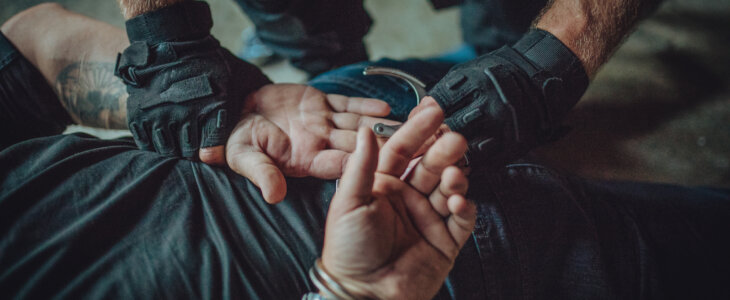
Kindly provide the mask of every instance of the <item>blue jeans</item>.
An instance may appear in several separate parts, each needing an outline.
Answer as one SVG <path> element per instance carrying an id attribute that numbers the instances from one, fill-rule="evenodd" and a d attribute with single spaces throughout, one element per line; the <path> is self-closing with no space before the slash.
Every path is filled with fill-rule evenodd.
<path id="1" fill-rule="evenodd" d="M 473 174 L 470 179 L 469 197 L 478 204 L 478 217 L 473 235 L 458 257 L 454 268 L 437 298 L 442 299 L 519 299 L 545 298 L 566 299 L 727 299 L 730 295 L 730 191 L 651 184 L 593 181 L 562 174 L 534 164 L 512 164 L 493 174 Z M 362 75 L 362 69 L 369 65 L 393 67 L 403 70 L 432 86 L 452 66 L 443 62 L 414 60 L 398 61 L 384 59 L 377 62 L 351 65 L 321 75 L 309 83 L 325 92 L 382 99 L 392 106 L 391 118 L 404 121 L 415 104 L 414 94 L 403 81 L 387 77 Z"/>
<path id="2" fill-rule="evenodd" d="M 333 68 L 368 59 L 361 39 L 369 32 L 372 21 L 362 4 L 363 0 L 343 0 L 333 1 L 311 0 L 235 0 L 256 26 L 258 37 L 277 54 L 291 59 L 293 65 L 306 71 L 312 76 Z M 461 4 L 461 23 L 464 41 L 475 48 L 479 54 L 483 54 L 507 44 L 513 44 L 527 29 L 548 0 L 527 0 L 520 1 L 498 0 L 432 0 L 433 7 L 440 8 Z"/>

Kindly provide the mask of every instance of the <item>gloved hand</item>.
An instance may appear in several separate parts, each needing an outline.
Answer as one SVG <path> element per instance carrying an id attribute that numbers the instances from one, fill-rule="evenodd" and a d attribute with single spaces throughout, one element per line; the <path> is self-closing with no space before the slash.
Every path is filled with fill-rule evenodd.
<path id="1" fill-rule="evenodd" d="M 451 130 L 461 133 L 468 139 L 470 164 L 478 168 L 498 168 L 523 156 L 533 148 L 559 138 L 563 132 L 562 119 L 581 97 L 587 88 L 589 81 L 580 60 L 552 34 L 541 30 L 532 30 L 512 47 L 506 46 L 469 62 L 456 66 L 430 90 L 429 94 L 448 116 L 445 122 Z M 427 96 L 423 104 L 427 105 L 430 100 Z"/>
<path id="2" fill-rule="evenodd" d="M 224 145 L 232 129 L 239 119 L 243 102 L 248 94 L 271 82 L 256 67 L 239 59 L 221 47 L 218 41 L 210 35 L 212 20 L 208 5 L 203 2 L 186 1 L 137 16 L 127 21 L 126 26 L 131 45 L 118 56 L 115 74 L 126 83 L 129 96 L 127 106 L 127 118 L 129 127 L 140 149 L 154 151 L 167 156 L 181 156 L 187 158 L 195 158 L 199 148 Z"/>

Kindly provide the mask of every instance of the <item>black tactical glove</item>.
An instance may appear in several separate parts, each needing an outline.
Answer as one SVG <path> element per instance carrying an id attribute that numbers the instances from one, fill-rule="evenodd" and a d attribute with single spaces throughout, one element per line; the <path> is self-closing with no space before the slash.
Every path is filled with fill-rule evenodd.
<path id="1" fill-rule="evenodd" d="M 562 118 L 575 104 L 586 90 L 589 80 L 579 59 L 553 35 L 543 30 L 532 30 L 512 47 L 507 46 L 468 62 L 456 66 L 428 92 L 444 111 L 447 118 L 445 122 L 451 129 L 464 135 L 469 143 L 469 163 L 477 167 L 498 168 L 521 157 L 536 146 L 558 139 L 563 132 Z"/>
<path id="2" fill-rule="evenodd" d="M 117 59 L 115 74 L 126 82 L 128 94 L 127 115 L 128 125 L 140 149 L 154 151 L 167 156 L 180 156 L 194 159 L 199 148 L 224 145 L 241 112 L 242 104 L 248 94 L 271 82 L 256 67 L 237 58 L 221 47 L 218 41 L 209 34 L 213 23 L 208 5 L 203 2 L 186 1 L 135 17 L 126 22 L 126 28 L 131 44 Z"/>

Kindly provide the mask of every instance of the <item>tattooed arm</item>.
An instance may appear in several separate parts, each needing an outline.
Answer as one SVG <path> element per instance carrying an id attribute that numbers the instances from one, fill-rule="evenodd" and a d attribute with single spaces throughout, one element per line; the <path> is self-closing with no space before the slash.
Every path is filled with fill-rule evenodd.
<path id="1" fill-rule="evenodd" d="M 127 129 L 126 114 L 126 100 L 128 96 L 122 81 L 113 75 L 114 64 L 105 62 L 80 62 L 70 64 L 59 73 L 56 79 L 54 88 L 63 104 L 75 122 L 81 125 L 92 127 L 112 129 Z"/>
<path id="2" fill-rule="evenodd" d="M 28 60 L 38 68 L 57 94 L 60 101 L 75 123 L 86 126 L 110 129 L 126 129 L 126 104 L 127 94 L 123 82 L 113 75 L 116 54 L 128 45 L 126 34 L 120 29 L 107 24 L 69 11 L 57 4 L 52 3 L 35 6 L 14 16 L 2 26 L 2 31 Z"/>

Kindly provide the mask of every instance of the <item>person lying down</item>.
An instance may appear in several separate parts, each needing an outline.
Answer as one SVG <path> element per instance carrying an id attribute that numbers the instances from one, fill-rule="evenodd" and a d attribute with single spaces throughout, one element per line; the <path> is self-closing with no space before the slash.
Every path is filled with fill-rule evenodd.
<path id="1" fill-rule="evenodd" d="M 19 14 L 2 26 L 0 76 L 3 149 L 0 153 L 0 291 L 9 298 L 171 298 L 314 299 L 317 292 L 324 298 L 423 299 L 551 298 L 570 299 L 727 299 L 730 295 L 729 191 L 629 182 L 606 182 L 580 178 L 531 163 L 515 163 L 489 173 L 474 168 L 468 176 L 457 166 L 466 149 L 465 139 L 452 132 L 433 140 L 444 119 L 439 109 L 426 109 L 413 116 L 390 139 L 377 139 L 367 128 L 387 117 L 404 122 L 412 106 L 403 102 L 409 93 L 402 83 L 379 77 L 365 77 L 360 73 L 366 65 L 400 68 L 426 81 L 443 76 L 451 66 L 440 62 L 420 60 L 366 62 L 333 70 L 291 90 L 273 109 L 298 109 L 301 103 L 323 103 L 313 115 L 348 119 L 305 128 L 314 131 L 341 131 L 347 142 L 300 152 L 341 151 L 342 162 L 318 161 L 320 176 L 288 176 L 280 204 L 267 204 L 261 188 L 246 176 L 259 170 L 241 162 L 230 152 L 259 146 L 250 132 L 265 118 L 293 143 L 289 145 L 294 152 L 296 134 L 254 97 L 246 99 L 262 114 L 254 118 L 242 117 L 226 144 L 226 167 L 164 156 L 139 149 L 131 138 L 104 140 L 84 133 L 60 134 L 69 122 L 104 127 L 126 127 L 123 83 L 112 76 L 116 54 L 127 45 L 122 31 L 107 24 L 72 13 L 56 5 L 41 5 Z M 433 143 L 421 157 L 422 144 Z M 342 176 L 338 187 L 332 179 Z M 256 154 L 243 150 L 238 155 Z"/>

